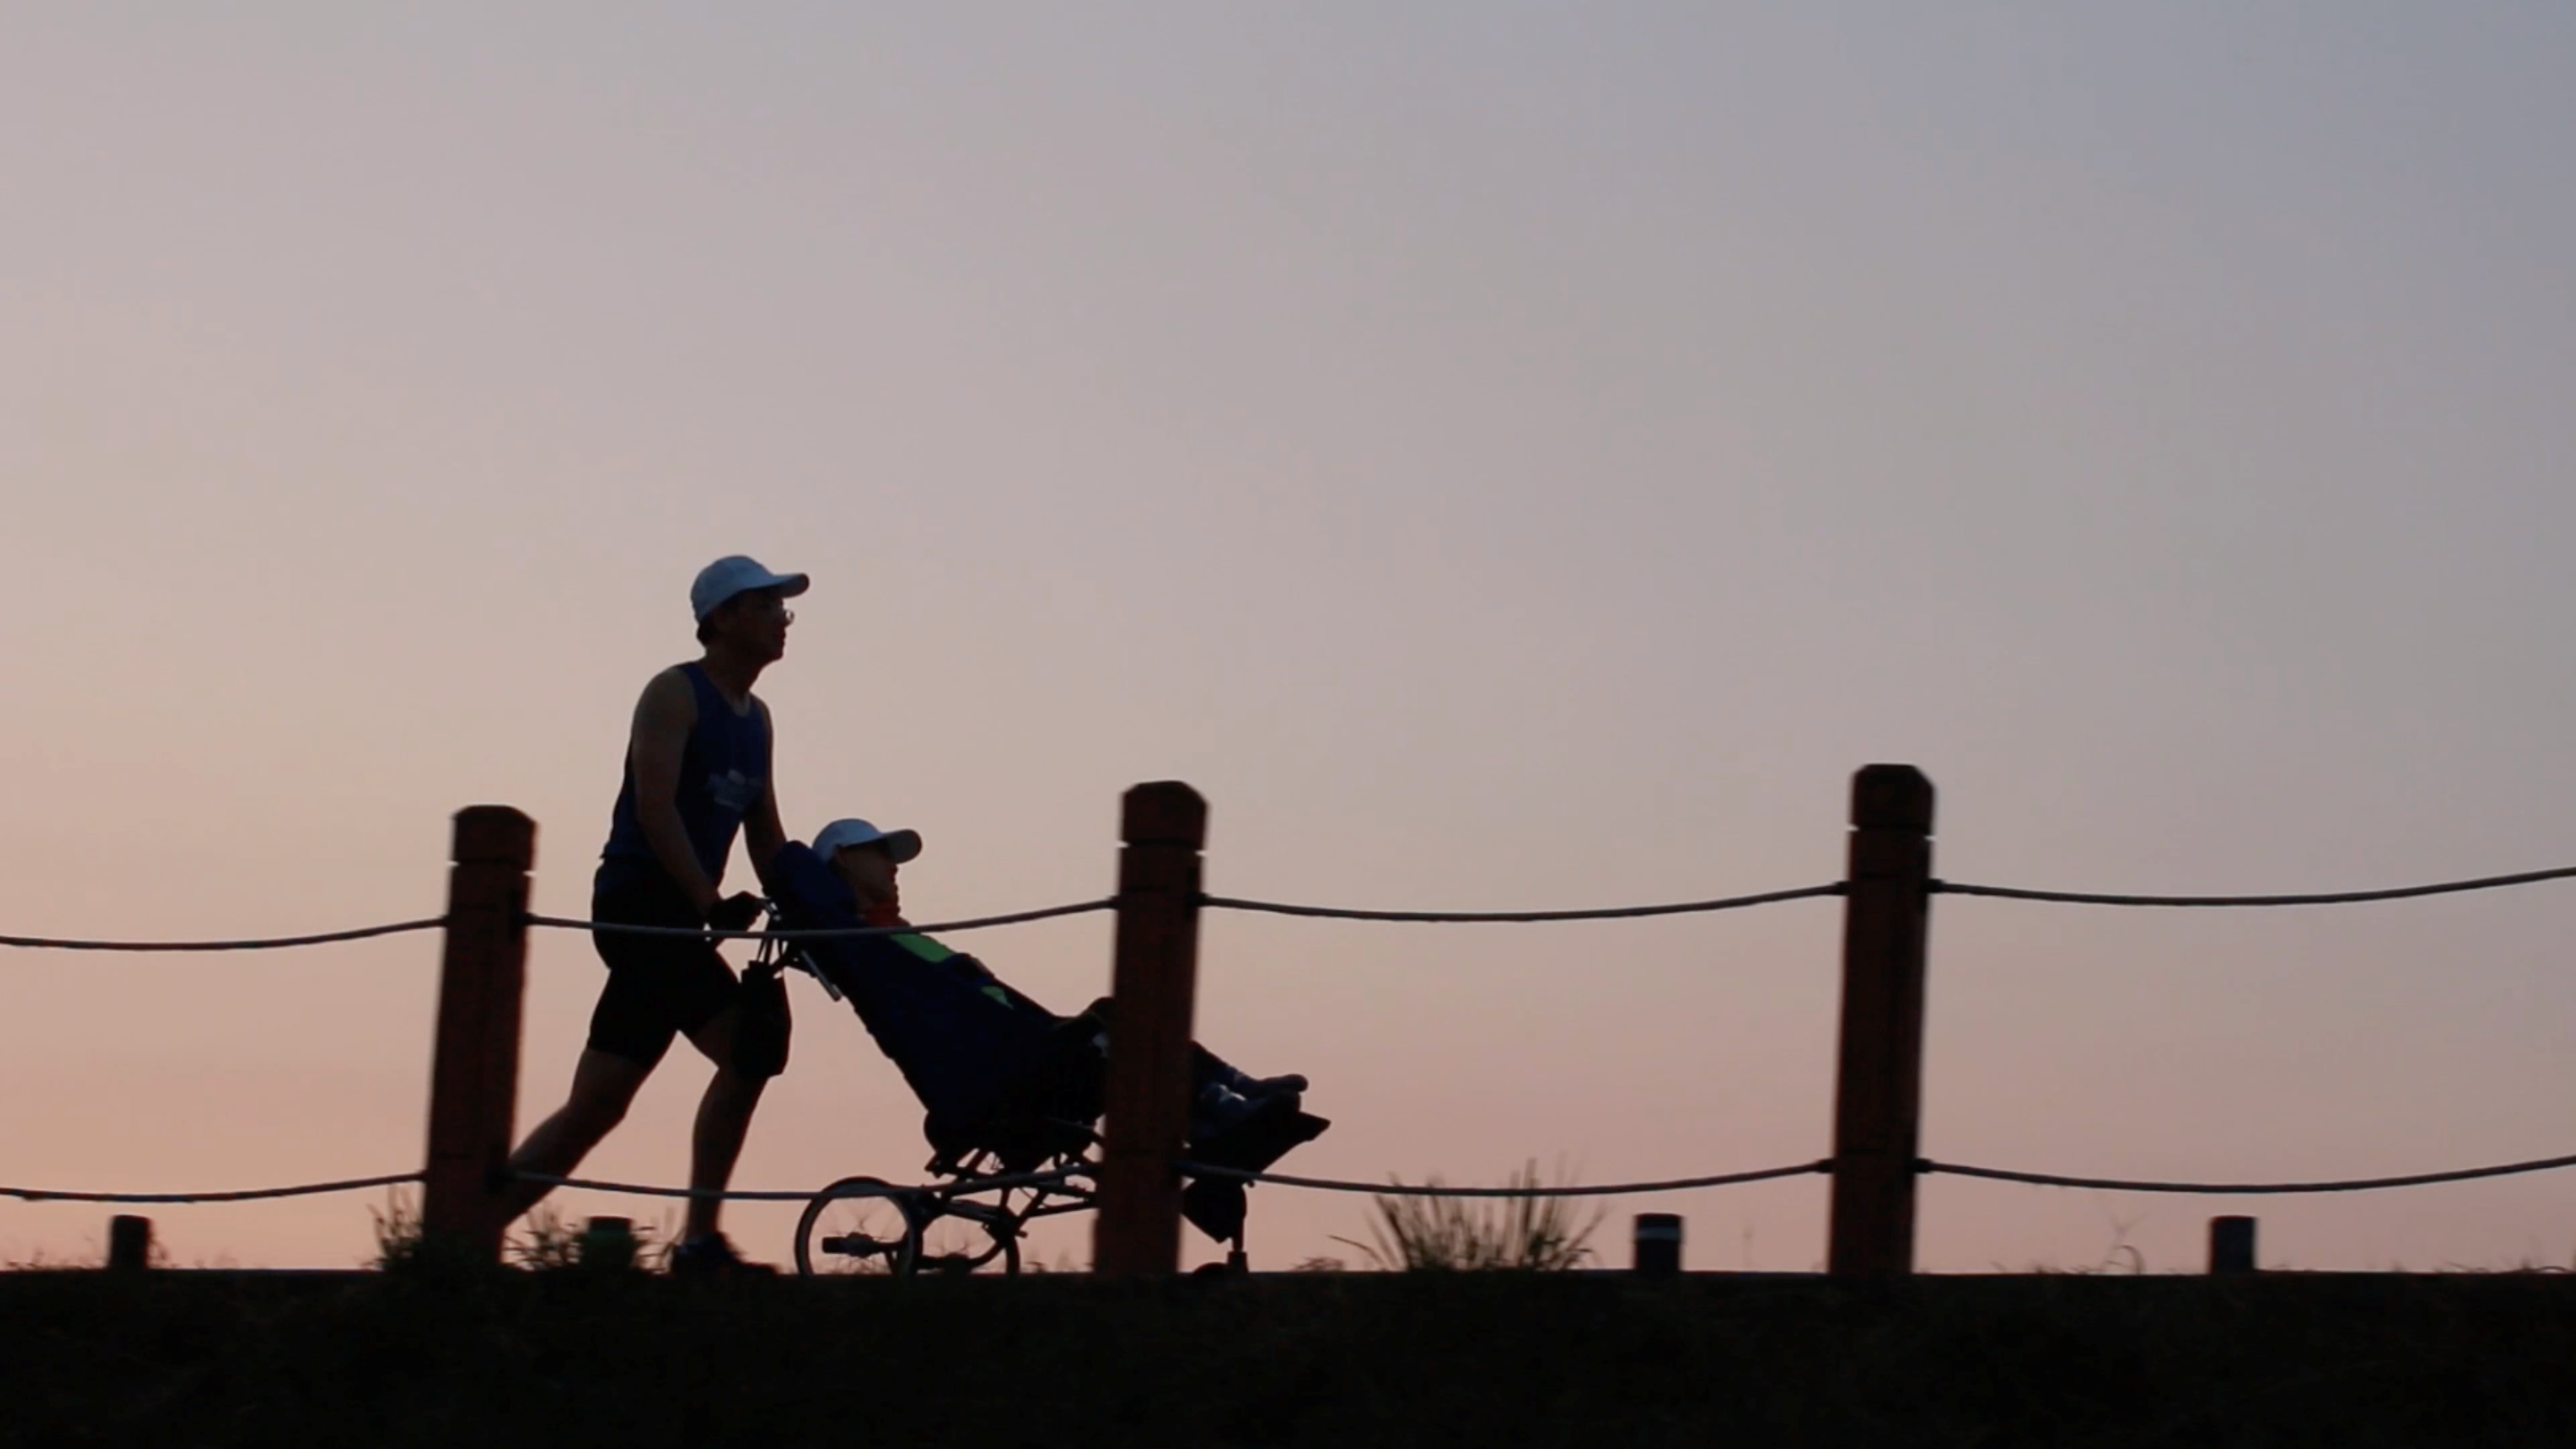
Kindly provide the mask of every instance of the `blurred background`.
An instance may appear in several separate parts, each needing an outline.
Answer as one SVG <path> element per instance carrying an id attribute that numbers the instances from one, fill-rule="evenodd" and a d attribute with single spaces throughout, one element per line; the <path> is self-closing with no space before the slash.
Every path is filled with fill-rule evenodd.
<path id="1" fill-rule="evenodd" d="M 10 620 L 0 930 L 29 936 L 210 937 L 352 926 L 440 910 L 451 812 L 499 801 L 538 819 L 537 909 L 583 915 L 634 697 L 652 671 L 690 655 L 689 578 L 731 551 L 815 578 L 769 677 L 789 833 L 854 813 L 928 837 L 904 890 L 916 920 L 1059 903 L 1110 889 L 1120 790 L 1178 777 L 1211 800 L 1210 890 L 1328 904 L 1453 910 L 1624 905 L 1805 885 L 1839 876 L 1849 772 L 1874 760 L 1916 763 L 1940 788 L 1936 871 L 1978 883 L 2134 891 L 2285 891 L 2398 885 L 2576 861 L 2566 543 L 2576 515 L 2576 17 L 2554 7 L 1520 4 L 757 6 L 93 6 L 37 2 L 0 12 L 0 599 Z M 2576 991 L 2563 952 L 2574 887 L 2328 910 L 2168 915 L 1944 898 L 1933 910 L 1925 1152 L 1964 1161 L 2102 1175 L 2262 1178 L 2405 1172 L 2576 1151 Z M 1593 1182 L 1772 1166 L 1828 1151 L 1839 909 L 1816 900 L 1715 917 L 1568 926 L 1380 926 L 1212 916 L 1204 939 L 1200 1035 L 1256 1072 L 1303 1071 L 1334 1130 L 1288 1164 L 1312 1175 L 1494 1182 L 1524 1163 Z M 237 958 L 0 953 L 0 1183 L 54 1188 L 209 1189 L 408 1170 L 422 1158 L 436 937 Z M 2354 1269 L 2576 1260 L 2576 1177 L 2261 1203 L 2266 1263 Z M 801 982 L 795 1060 L 754 1123 L 741 1186 L 918 1175 L 920 1110 L 853 1018 Z M 2134 1246 L 2151 1270 L 2197 1268 L 2205 1216 L 2250 1205 L 1930 1180 L 1921 1258 L 1940 1271 L 2087 1265 Z M 1627 1212 L 1686 1212 L 1691 1266 L 1809 1269 L 1823 1258 L 1823 1180 L 1615 1203 L 1602 1243 L 1624 1264 Z M 368 1258 L 375 1197 L 156 1211 L 175 1262 L 338 1266 Z M 531 956 L 521 1125 L 561 1100 L 602 970 L 581 937 L 541 933 Z M 1105 916 L 958 939 L 1060 1010 L 1107 989 Z M 677 1053 L 585 1172 L 677 1183 L 704 1065 Z M 1354 1255 L 1365 1199 L 1256 1192 L 1255 1266 Z M 106 1209 L 0 1202 L 0 1259 L 68 1261 L 102 1251 Z M 728 1223 L 748 1255 L 783 1261 L 794 1208 L 743 1206 Z M 1064 1225 L 1033 1256 L 1087 1265 L 1087 1229 Z M 568 1215 L 655 1208 L 567 1194 Z"/>

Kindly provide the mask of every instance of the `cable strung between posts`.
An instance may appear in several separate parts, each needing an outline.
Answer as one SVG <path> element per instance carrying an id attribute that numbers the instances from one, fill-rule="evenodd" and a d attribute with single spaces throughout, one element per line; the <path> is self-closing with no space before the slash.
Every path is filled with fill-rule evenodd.
<path id="1" fill-rule="evenodd" d="M 543 1184 L 551 1188 L 567 1188 L 636 1196 L 744 1201 L 807 1201 L 820 1195 L 824 1189 L 781 1190 L 696 1189 L 573 1178 L 531 1173 L 512 1173 L 515 1180 Z M 885 1193 L 871 1196 L 948 1196 L 1019 1187 L 1058 1184 L 1074 1177 L 1093 1175 L 1088 1167 L 1075 1166 L 1043 1172 L 1023 1173 L 945 1183 L 911 1185 L 887 1184 Z"/>
<path id="2" fill-rule="evenodd" d="M 0 947 L 138 953 L 191 953 L 271 950 L 346 942 L 443 927 L 448 920 L 444 916 L 390 924 L 290 937 L 202 941 L 119 941 L 0 936 Z"/>
<path id="3" fill-rule="evenodd" d="M 137 1204 L 186 1204 L 239 1202 L 337 1193 L 397 1185 L 422 1180 L 421 1171 L 367 1178 L 273 1188 L 191 1193 L 118 1193 L 46 1190 L 0 1186 L 0 1196 L 31 1202 L 71 1202 Z"/>
<path id="4" fill-rule="evenodd" d="M 2410 887 L 2335 893 L 2221 896 L 2161 896 L 2032 890 L 1956 883 L 1935 879 L 1929 889 L 1938 893 L 2057 903 L 2157 907 L 2273 907 L 2365 903 L 2507 887 L 2576 877 L 2576 866 Z"/>
<path id="5" fill-rule="evenodd" d="M 1755 1171 L 1659 1181 L 1583 1186 L 1504 1188 L 1384 1184 L 1288 1176 L 1184 1161 L 1177 1165 L 1182 1172 L 1250 1183 L 1260 1183 L 1319 1190 L 1399 1197 L 1467 1198 L 1530 1198 L 1633 1195 L 1734 1185 L 1828 1172 L 1833 1168 L 1831 1158 Z"/>
<path id="6" fill-rule="evenodd" d="M 1501 912 L 1440 912 L 1375 910 L 1305 906 L 1210 895 L 1199 897 L 1203 907 L 1314 918 L 1425 923 L 1520 923 L 1623 919 L 1710 912 L 1846 893 L 1846 883 L 1838 881 L 1822 885 L 1705 901 L 1633 907 Z"/>
<path id="7" fill-rule="evenodd" d="M 603 922 L 530 914 L 523 918 L 529 926 L 618 934 L 699 938 L 713 940 L 773 940 L 788 942 L 868 938 L 911 934 L 950 933 L 1022 923 L 1114 909 L 1117 903 L 1113 897 L 993 916 L 924 924 L 805 930 L 740 930 Z"/>
<path id="8" fill-rule="evenodd" d="M 2305 1194 L 2373 1190 L 2445 1183 L 2547 1171 L 2576 1166 L 2576 1154 L 2500 1165 L 2380 1178 L 2308 1182 L 2241 1183 L 2196 1183 L 2087 1178 L 1969 1166 L 1922 1159 L 1917 1162 L 1918 1173 L 1940 1173 L 2036 1185 L 2150 1192 L 2220 1195 Z"/>

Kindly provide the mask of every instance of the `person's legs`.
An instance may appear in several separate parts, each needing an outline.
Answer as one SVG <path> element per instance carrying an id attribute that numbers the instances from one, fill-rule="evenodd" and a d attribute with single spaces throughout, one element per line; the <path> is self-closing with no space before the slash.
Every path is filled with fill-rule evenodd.
<path id="1" fill-rule="evenodd" d="M 690 1187 L 698 1192 L 721 1192 L 727 1187 L 768 1076 L 746 1073 L 736 1065 L 736 1042 L 744 1020 L 740 1006 L 729 1006 L 688 1035 L 692 1042 L 717 1068 L 703 1095 L 693 1125 Z M 704 1196 L 689 1199 L 685 1233 L 693 1239 L 718 1232 L 723 1201 L 720 1197 Z"/>
<path id="2" fill-rule="evenodd" d="M 1229 1129 L 1246 1120 L 1274 1098 L 1285 1098 L 1293 1105 L 1308 1086 L 1307 1078 L 1294 1074 L 1268 1078 L 1252 1078 L 1194 1041 L 1191 1045 L 1192 1081 L 1191 1136 L 1196 1140 Z"/>
<path id="3" fill-rule="evenodd" d="M 1248 1098 L 1256 1098 L 1303 1092 L 1309 1084 L 1302 1075 L 1291 1074 L 1267 1078 L 1253 1078 L 1195 1041 L 1191 1045 L 1193 1085 L 1196 1091 L 1212 1086 Z"/>
<path id="4" fill-rule="evenodd" d="M 608 969 L 566 1103 L 525 1137 L 508 1161 L 513 1172 L 564 1177 L 621 1121 L 634 1097 L 667 1050 L 683 1018 L 694 1009 L 701 1019 L 724 1001 L 733 977 L 704 941 L 604 931 L 593 933 L 594 947 Z M 693 923 L 686 903 L 675 903 L 668 889 L 634 886 L 594 892 L 593 917 L 600 922 L 656 925 Z M 547 1184 L 517 1181 L 507 1191 L 511 1219 L 527 1211 L 551 1191 Z"/>
<path id="5" fill-rule="evenodd" d="M 565 1104 L 527 1135 L 508 1160 L 513 1173 L 557 1177 L 569 1175 L 586 1155 L 621 1119 L 652 1067 L 591 1046 L 579 1057 L 571 1090 Z M 515 1220 L 552 1191 L 552 1185 L 521 1179 L 510 1184 L 508 1217 Z"/>

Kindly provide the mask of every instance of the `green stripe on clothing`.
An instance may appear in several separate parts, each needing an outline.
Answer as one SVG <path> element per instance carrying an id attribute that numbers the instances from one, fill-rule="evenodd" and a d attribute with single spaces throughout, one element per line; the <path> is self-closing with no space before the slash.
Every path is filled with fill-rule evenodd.
<path id="1" fill-rule="evenodd" d="M 927 962 L 934 964 L 947 960 L 954 952 L 933 939 L 922 935 L 906 933 L 888 938 Z"/>

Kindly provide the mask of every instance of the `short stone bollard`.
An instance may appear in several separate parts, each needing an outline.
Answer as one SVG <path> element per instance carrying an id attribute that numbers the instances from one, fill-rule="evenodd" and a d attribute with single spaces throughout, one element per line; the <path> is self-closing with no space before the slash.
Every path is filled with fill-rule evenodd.
<path id="1" fill-rule="evenodd" d="M 147 1216 L 119 1214 L 111 1218 L 107 1265 L 109 1269 L 121 1272 L 137 1272 L 149 1268 L 152 1252 L 152 1222 Z"/>
<path id="2" fill-rule="evenodd" d="M 578 1261 L 584 1268 L 619 1270 L 634 1266 L 637 1246 L 631 1218 L 619 1216 L 596 1216 L 589 1219 L 578 1240 Z"/>
<path id="3" fill-rule="evenodd" d="M 1683 1219 L 1679 1214 L 1643 1213 L 1634 1217 L 1632 1271 L 1639 1277 L 1668 1277 L 1678 1275 L 1681 1269 Z"/>
<path id="4" fill-rule="evenodd" d="M 2215 1216 L 2209 1222 L 2209 1274 L 2248 1274 L 2256 1272 L 2256 1219 L 2251 1216 Z"/>

